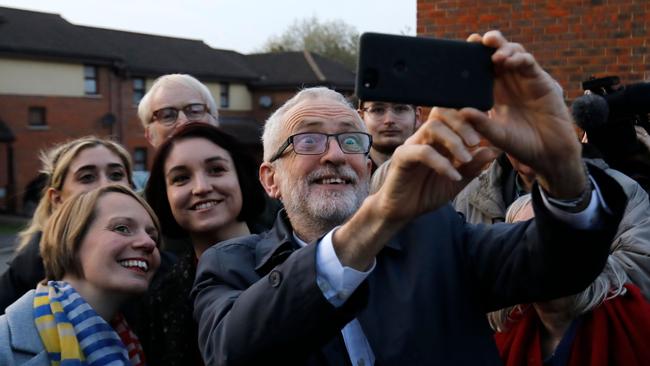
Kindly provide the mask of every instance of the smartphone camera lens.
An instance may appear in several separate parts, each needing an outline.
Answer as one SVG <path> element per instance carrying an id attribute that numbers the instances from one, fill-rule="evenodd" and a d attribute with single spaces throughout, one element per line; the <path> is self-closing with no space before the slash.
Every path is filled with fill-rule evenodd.
<path id="1" fill-rule="evenodd" d="M 398 60 L 393 66 L 393 70 L 398 74 L 400 74 L 406 72 L 408 69 L 406 63 L 402 60 Z"/>

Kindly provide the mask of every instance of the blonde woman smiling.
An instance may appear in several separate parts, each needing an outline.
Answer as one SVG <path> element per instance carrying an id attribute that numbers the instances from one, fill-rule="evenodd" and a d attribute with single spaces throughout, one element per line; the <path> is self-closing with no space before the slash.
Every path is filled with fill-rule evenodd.
<path id="1" fill-rule="evenodd" d="M 127 187 L 116 185 L 109 185 L 70 198 L 53 214 L 44 228 L 41 251 L 47 279 L 7 308 L 6 314 L 0 317 L 0 365 L 12 366 L 28 362 L 32 365 L 96 365 L 121 364 L 144 365 L 144 356 L 138 340 L 118 310 L 128 298 L 145 292 L 160 263 L 158 247 L 160 227 L 155 214 L 145 201 Z"/>

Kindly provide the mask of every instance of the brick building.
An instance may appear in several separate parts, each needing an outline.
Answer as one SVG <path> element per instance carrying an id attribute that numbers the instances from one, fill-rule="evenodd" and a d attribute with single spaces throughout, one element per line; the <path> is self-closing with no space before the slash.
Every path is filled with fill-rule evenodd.
<path id="1" fill-rule="evenodd" d="M 214 49 L 199 40 L 182 39 L 74 25 L 55 14 L 0 7 L 0 211 L 21 212 L 28 185 L 36 178 L 40 164 L 38 157 L 39 151 L 61 141 L 87 135 L 110 136 L 123 144 L 133 155 L 136 170 L 146 170 L 151 161 L 153 153 L 143 136 L 143 130 L 137 117 L 137 103 L 158 76 L 169 73 L 189 73 L 208 85 L 220 108 L 220 121 L 222 126 L 250 147 L 253 153 L 260 154 L 259 138 L 262 124 L 271 112 L 298 89 L 305 86 L 325 85 L 350 94 L 354 85 L 354 74 L 338 63 L 308 52 L 244 55 L 233 51 Z"/>
<path id="2" fill-rule="evenodd" d="M 538 61 L 566 90 L 569 101 L 582 94 L 581 82 L 592 76 L 618 75 L 623 84 L 650 80 L 650 0 L 555 0 L 551 1 L 531 0 L 417 0 L 417 35 L 463 40 L 473 32 L 482 33 L 491 29 L 500 29 L 509 40 L 521 43 L 535 56 Z"/>

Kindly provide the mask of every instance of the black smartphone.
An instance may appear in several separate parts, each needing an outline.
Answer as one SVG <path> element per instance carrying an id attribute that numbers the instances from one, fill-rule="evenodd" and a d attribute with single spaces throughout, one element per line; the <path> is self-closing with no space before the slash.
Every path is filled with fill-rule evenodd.
<path id="1" fill-rule="evenodd" d="M 411 104 L 423 106 L 435 106 L 455 108 L 472 107 L 485 111 L 493 106 L 493 64 L 490 58 L 495 50 L 478 43 L 429 38 L 371 33 L 364 33 L 361 37 L 356 83 L 356 93 L 360 100 L 371 101 L 380 101 Z"/>

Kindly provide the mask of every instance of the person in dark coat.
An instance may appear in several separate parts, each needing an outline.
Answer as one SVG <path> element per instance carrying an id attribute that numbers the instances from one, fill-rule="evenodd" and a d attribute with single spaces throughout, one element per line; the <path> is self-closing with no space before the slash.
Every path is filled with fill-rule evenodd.
<path id="1" fill-rule="evenodd" d="M 160 219 L 165 240 L 172 239 L 184 244 L 185 251 L 180 253 L 178 261 L 157 281 L 153 283 L 139 313 L 142 317 L 136 326 L 136 333 L 140 337 L 149 363 L 153 365 L 198 365 L 202 363 L 197 343 L 198 329 L 192 317 L 193 306 L 189 295 L 193 284 L 198 259 L 207 248 L 221 241 L 257 232 L 256 219 L 264 209 L 265 194 L 256 176 L 256 167 L 252 159 L 237 140 L 218 128 L 205 123 L 188 123 L 178 128 L 159 148 L 153 163 L 150 177 L 145 190 L 146 199 L 157 213 Z"/>
<path id="2" fill-rule="evenodd" d="M 468 107 L 460 110 L 434 108 L 427 122 L 395 152 L 376 193 L 368 195 L 370 176 L 370 139 L 360 118 L 342 95 L 326 88 L 309 88 L 298 93 L 268 119 L 263 133 L 264 157 L 259 177 L 269 195 L 282 201 L 284 208 L 271 231 L 220 243 L 206 250 L 201 257 L 192 294 L 202 356 L 208 365 L 286 364 L 343 365 L 501 364 L 485 312 L 511 304 L 563 296 L 584 289 L 603 268 L 611 240 L 626 202 L 621 187 L 600 170 L 584 167 L 569 113 L 552 79 L 519 44 L 509 43 L 499 32 L 493 31 L 482 36 L 473 34 L 469 39 L 496 49 L 492 57 L 495 71 L 495 107 L 504 119 L 491 119 L 488 114 Z M 448 203 L 495 155 L 494 151 L 478 146 L 481 137 L 535 169 L 540 178 L 533 188 L 536 217 L 532 221 L 511 225 L 474 226 L 466 223 Z"/>

